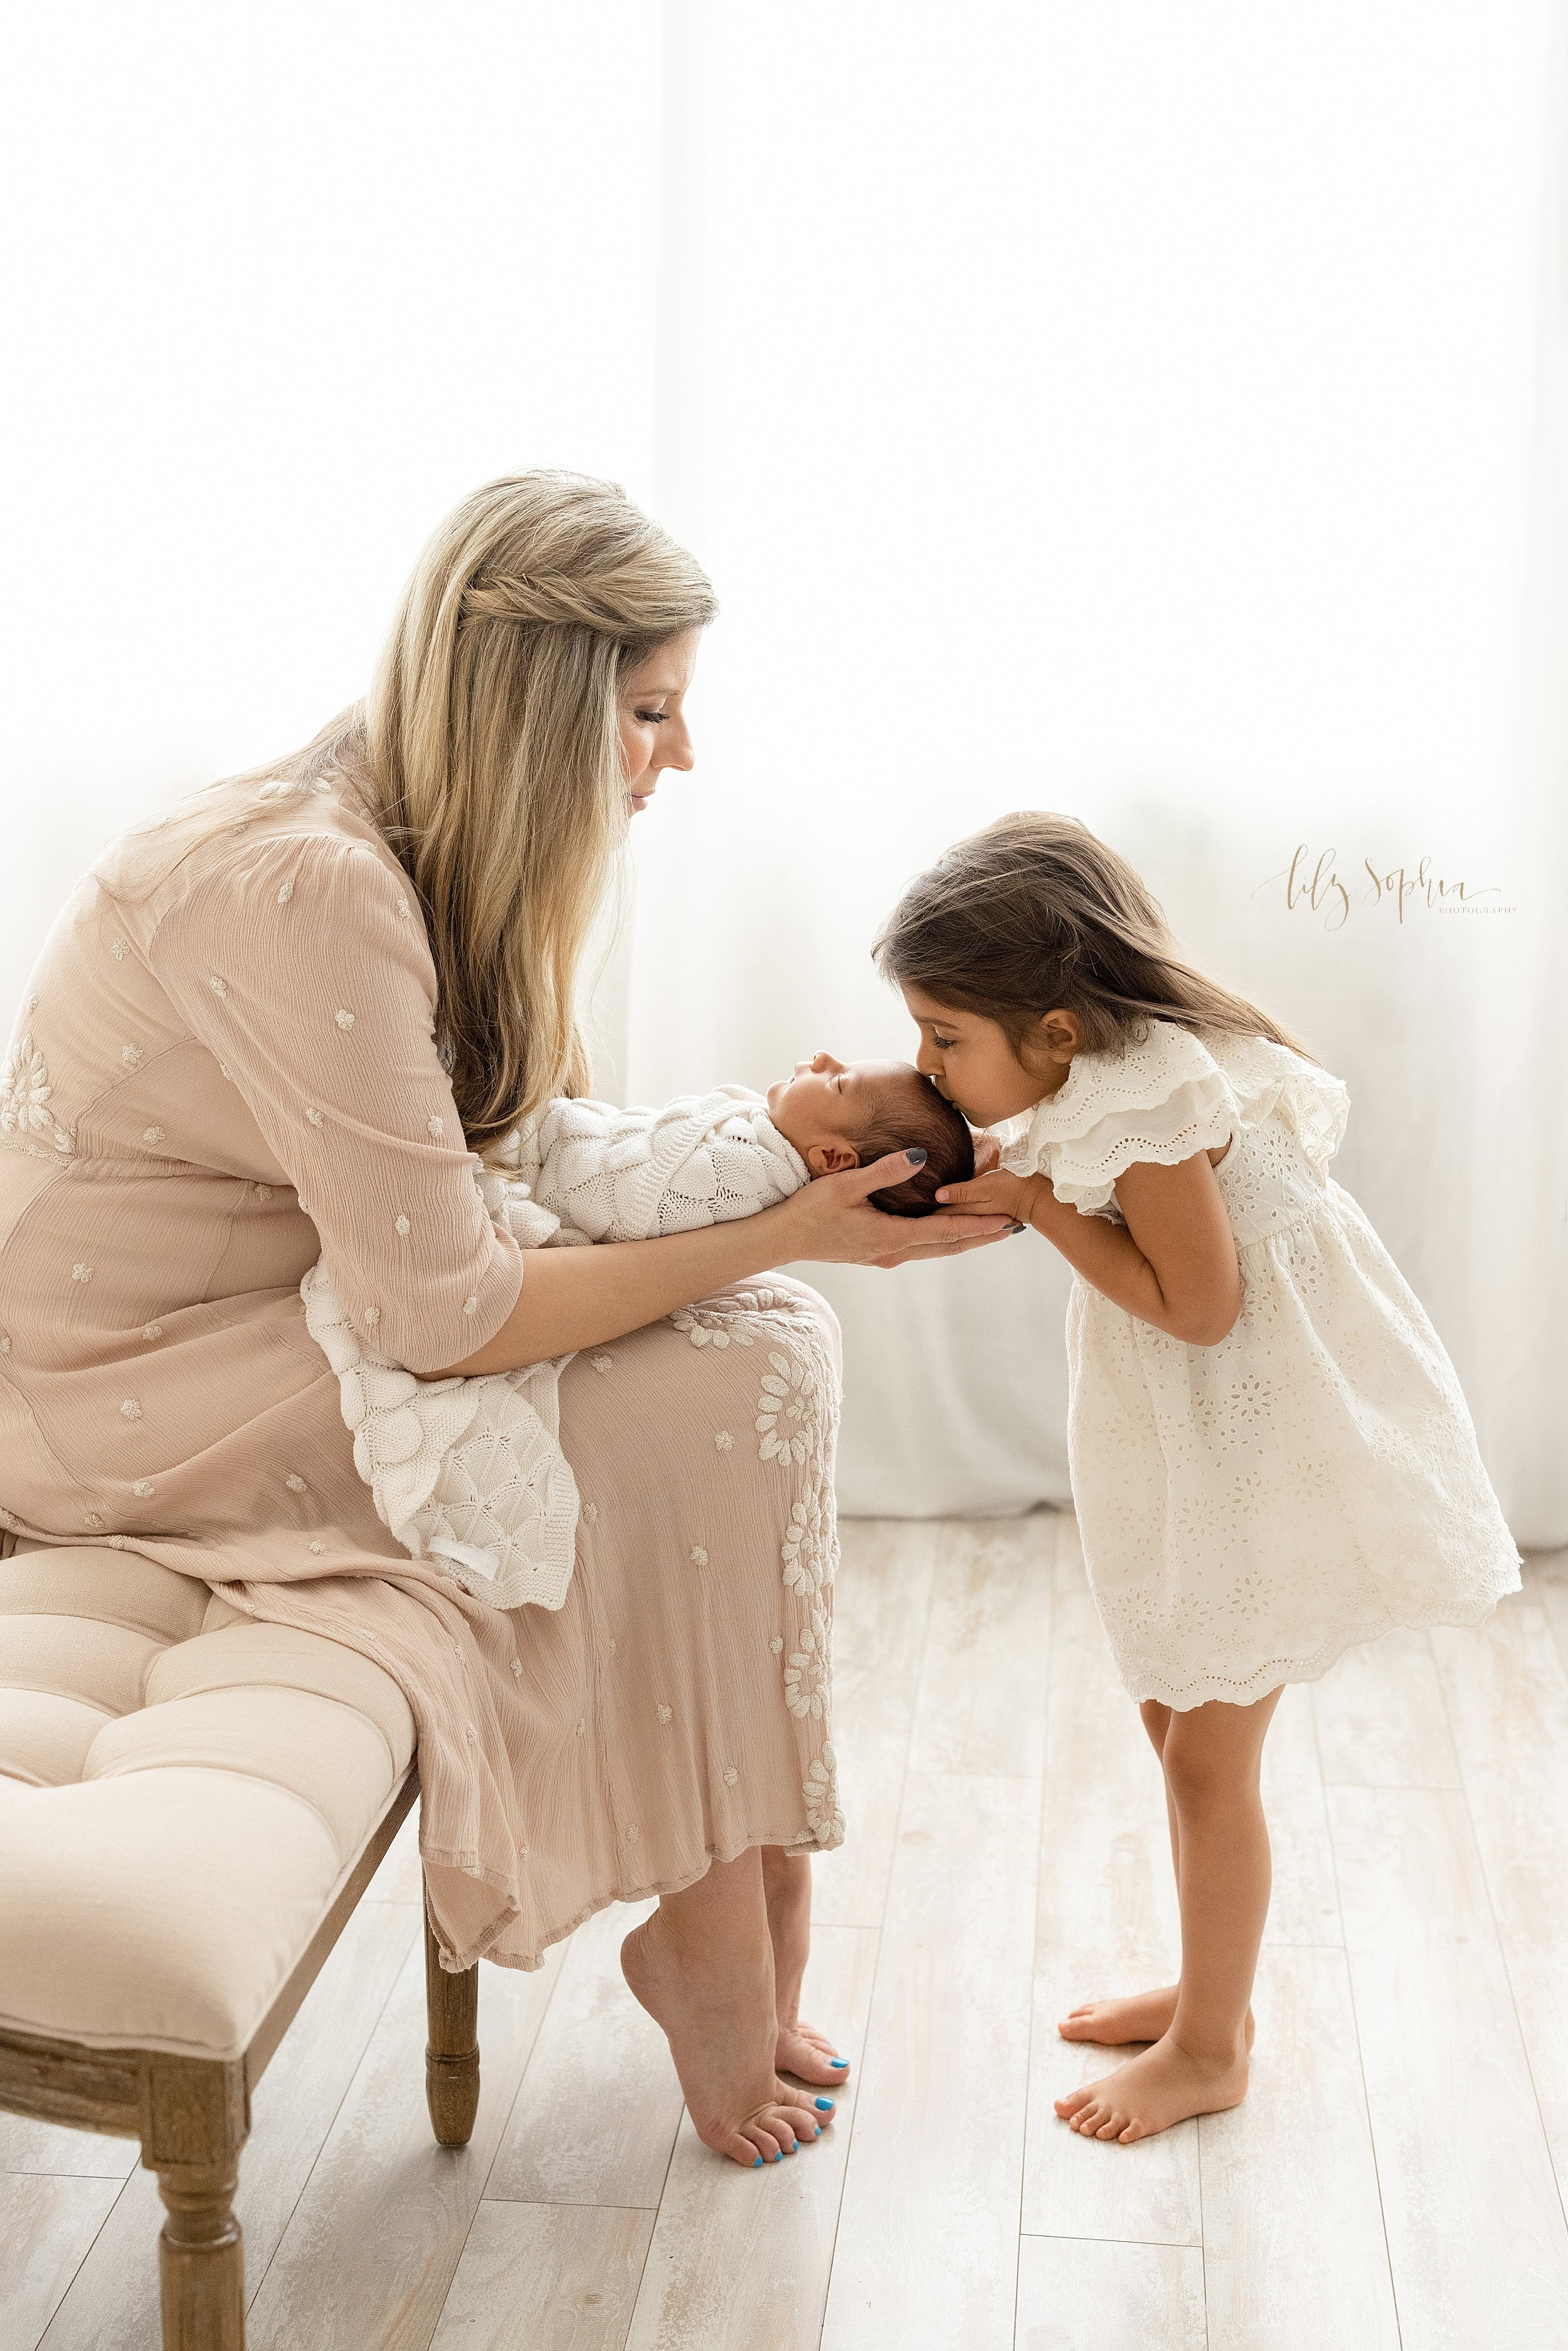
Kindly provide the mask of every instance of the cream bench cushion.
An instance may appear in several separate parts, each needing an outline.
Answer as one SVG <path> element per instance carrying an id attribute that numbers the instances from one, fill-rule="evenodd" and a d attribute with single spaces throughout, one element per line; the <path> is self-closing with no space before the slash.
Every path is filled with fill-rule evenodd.
<path id="1" fill-rule="evenodd" d="M 243 1618 L 200 1583 L 129 1552 L 86 1546 L 22 1548 L 0 1562 L 0 2027 L 106 2048 L 129 2046 L 199 2058 L 239 2059 L 301 1958 L 408 1769 L 415 1739 L 410 1709 L 395 1682 L 371 1660 L 320 1636 Z"/>

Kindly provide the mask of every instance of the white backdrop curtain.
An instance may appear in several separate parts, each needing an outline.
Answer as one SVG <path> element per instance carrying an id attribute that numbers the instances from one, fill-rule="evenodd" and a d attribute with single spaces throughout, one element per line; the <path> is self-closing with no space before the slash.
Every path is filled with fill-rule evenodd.
<path id="1" fill-rule="evenodd" d="M 869 967 L 866 945 L 905 877 L 956 834 L 1018 805 L 1078 811 L 1139 865 L 1194 952 L 1302 1032 L 1353 1091 L 1343 1176 L 1384 1232 L 1455 1354 L 1511 1523 L 1527 1543 L 1568 1540 L 1563 843 L 1568 738 L 1568 351 L 1563 0 L 1382 0 L 1260 10 L 1239 0 L 949 6 L 925 0 L 590 6 L 283 5 L 257 16 L 155 3 L 38 13 L 14 32 L 7 163 L 15 413 L 7 439 L 5 978 L 16 995 L 52 906 L 102 836 L 173 789 L 296 742 L 359 690 L 392 596 L 424 529 L 475 481 L 523 463 L 560 463 L 620 477 L 695 545 L 724 601 L 693 698 L 701 763 L 636 829 L 634 899 L 598 994 L 604 1087 L 643 1100 L 726 1078 L 764 1083 L 803 1050 L 907 1051 L 913 1033 Z M 896 1512 L 1016 1510 L 1066 1497 L 1059 1267 L 1031 1238 L 920 1273 L 817 1272 L 846 1324 L 845 1507 Z"/>

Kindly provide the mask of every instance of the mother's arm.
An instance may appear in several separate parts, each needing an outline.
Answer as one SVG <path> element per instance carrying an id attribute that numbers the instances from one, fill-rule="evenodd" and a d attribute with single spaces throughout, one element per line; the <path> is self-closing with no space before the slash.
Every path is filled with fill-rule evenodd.
<path id="1" fill-rule="evenodd" d="M 919 1220 L 893 1217 L 870 1206 L 868 1194 L 903 1180 L 912 1163 L 900 1152 L 864 1168 L 818 1179 L 773 1207 L 742 1219 L 660 1239 L 527 1252 L 521 1292 L 507 1320 L 486 1343 L 434 1377 L 505 1371 L 612 1340 L 733 1283 L 787 1263 L 807 1260 L 893 1266 L 955 1254 L 990 1242 L 1009 1228 L 1010 1219 L 996 1215 L 939 1214 Z"/>
<path id="2" fill-rule="evenodd" d="M 660 1240 L 525 1253 L 488 1219 L 434 1040 L 435 970 L 400 872 L 371 846 L 332 832 L 263 831 L 220 840 L 188 865 L 183 891 L 160 919 L 149 956 L 172 1001 L 238 1092 L 318 1231 L 329 1281 L 361 1339 L 423 1377 L 518 1367 L 619 1336 L 732 1282 L 796 1259 L 892 1263 L 988 1240 L 1006 1226 L 996 1215 L 936 1216 L 915 1226 L 870 1208 L 866 1194 L 907 1175 L 905 1155 L 814 1184 L 756 1217 Z"/>

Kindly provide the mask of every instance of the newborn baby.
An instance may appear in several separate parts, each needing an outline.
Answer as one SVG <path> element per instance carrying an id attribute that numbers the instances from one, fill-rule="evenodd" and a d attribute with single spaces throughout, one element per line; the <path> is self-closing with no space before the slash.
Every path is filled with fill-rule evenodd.
<path id="1" fill-rule="evenodd" d="M 659 1238 L 753 1215 L 784 1198 L 815 1177 L 841 1172 L 918 1144 L 928 1155 L 915 1175 L 871 1196 L 875 1206 L 900 1217 L 930 1215 L 941 1185 L 964 1180 L 973 1163 L 971 1133 L 962 1117 L 913 1066 L 890 1061 L 844 1065 L 823 1052 L 762 1094 L 727 1085 L 653 1109 L 622 1109 L 588 1098 L 559 1098 L 490 1148 L 477 1179 L 488 1212 L 524 1249 Z"/>
<path id="2" fill-rule="evenodd" d="M 871 1196 L 873 1206 L 905 1218 L 933 1213 L 936 1189 L 973 1175 L 973 1139 L 965 1119 L 908 1063 L 843 1064 L 821 1052 L 761 1095 L 732 1085 L 653 1109 L 625 1110 L 588 1099 L 554 1100 L 493 1148 L 475 1178 L 490 1217 L 526 1249 L 654 1238 L 754 1215 L 812 1181 L 917 1145 L 927 1153 L 922 1168 Z M 355 1465 L 384 1524 L 414 1558 L 437 1557 L 474 1595 L 500 1607 L 562 1604 L 570 1572 L 575 1488 L 558 1439 L 552 1366 L 423 1383 L 372 1349 L 335 1295 L 323 1262 L 301 1284 L 308 1329 L 339 1376 L 342 1416 L 353 1435 Z"/>

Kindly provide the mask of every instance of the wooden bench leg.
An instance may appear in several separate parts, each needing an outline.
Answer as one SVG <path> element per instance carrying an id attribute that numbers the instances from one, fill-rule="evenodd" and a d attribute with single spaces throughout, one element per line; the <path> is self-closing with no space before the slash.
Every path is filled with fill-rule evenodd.
<path id="1" fill-rule="evenodd" d="M 477 2038 L 478 1965 L 456 1975 L 440 1967 L 438 1945 L 426 1915 L 424 1928 L 428 2032 L 426 2057 L 427 2102 L 435 2138 L 442 2146 L 459 2147 L 468 2144 L 474 2130 L 480 2088 L 480 2062 Z"/>
<path id="2" fill-rule="evenodd" d="M 231 2164 L 227 2169 L 181 2165 L 159 2170 L 159 2189 L 167 2210 L 159 2247 L 164 2351 L 244 2351 L 245 2325 L 243 2251 L 240 2227 L 232 2209 L 238 2167 Z"/>
<path id="3" fill-rule="evenodd" d="M 245 2313 L 243 2250 L 240 2228 L 233 2209 L 239 2152 L 248 2130 L 248 2105 L 243 2064 L 153 2056 L 141 2074 L 143 2164 L 156 2171 L 166 2214 L 159 2248 L 164 2351 L 244 2351 Z"/>

